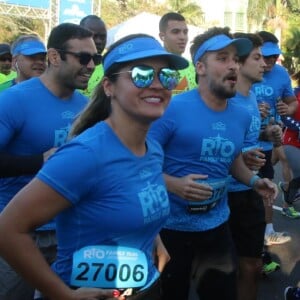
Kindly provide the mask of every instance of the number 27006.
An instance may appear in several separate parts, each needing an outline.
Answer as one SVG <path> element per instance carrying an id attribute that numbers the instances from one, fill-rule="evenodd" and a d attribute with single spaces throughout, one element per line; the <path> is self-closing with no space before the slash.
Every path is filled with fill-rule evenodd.
<path id="1" fill-rule="evenodd" d="M 85 281 L 91 280 L 96 282 L 101 274 L 106 281 L 112 281 L 119 280 L 125 282 L 131 279 L 135 281 L 135 282 L 139 282 L 143 280 L 145 276 L 143 272 L 144 267 L 139 264 L 135 265 L 132 269 L 128 264 L 123 264 L 117 267 L 114 263 L 110 263 L 106 265 L 102 263 L 93 263 L 89 264 L 84 262 L 78 264 L 77 268 L 83 270 L 76 276 L 76 280 Z"/>

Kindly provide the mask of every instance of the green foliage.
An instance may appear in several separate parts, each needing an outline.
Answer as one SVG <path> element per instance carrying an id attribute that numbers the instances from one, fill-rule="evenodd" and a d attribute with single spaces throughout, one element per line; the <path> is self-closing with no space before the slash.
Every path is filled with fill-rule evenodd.
<path id="1" fill-rule="evenodd" d="M 148 0 L 106 0 L 102 1 L 101 8 L 101 15 L 107 25 L 108 28 L 112 27 L 142 12 L 147 12 L 159 15 L 162 15 L 169 11 L 173 11 L 183 14 L 189 24 L 197 25 L 201 25 L 203 22 L 203 13 L 201 7 L 194 2 L 189 0 L 172 0 L 166 1 L 162 3 L 154 1 Z"/>
<path id="2" fill-rule="evenodd" d="M 42 21 L 40 20 L 35 20 L 28 18 L 9 16 L 4 15 L 0 15 L 0 22 L 2 25 L 0 31 L 0 42 L 5 42 L 10 43 L 14 41 L 18 36 L 25 34 L 37 34 L 42 38 L 42 40 L 45 35 L 45 29 Z"/>
<path id="3" fill-rule="evenodd" d="M 285 57 L 284 63 L 285 67 L 289 70 L 290 74 L 296 72 L 300 70 L 300 60 L 299 62 L 300 56 L 300 30 L 299 28 L 295 26 L 296 27 L 291 27 L 288 33 L 283 50 L 284 52 L 284 59 Z"/>

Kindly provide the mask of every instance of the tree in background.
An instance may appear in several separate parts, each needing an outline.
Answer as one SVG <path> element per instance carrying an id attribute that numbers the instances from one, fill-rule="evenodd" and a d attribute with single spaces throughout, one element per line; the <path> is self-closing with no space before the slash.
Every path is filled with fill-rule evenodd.
<path id="1" fill-rule="evenodd" d="M 142 12 L 147 12 L 159 15 L 162 15 L 169 11 L 177 12 L 184 15 L 185 18 L 189 24 L 197 26 L 202 25 L 203 21 L 203 12 L 200 6 L 195 3 L 195 2 L 187 0 L 169 0 L 162 3 L 157 1 L 147 0 L 106 0 L 102 1 L 101 12 L 101 16 L 105 21 L 108 28 L 112 27 Z"/>
<path id="2" fill-rule="evenodd" d="M 15 39 L 21 35 L 26 34 L 36 34 L 40 36 L 42 39 L 45 35 L 45 29 L 42 21 L 40 20 L 36 20 L 28 18 L 24 18 L 11 16 L 6 16 L 0 15 L 0 21 L 1 25 L 0 34 L 0 42 L 12 43 Z"/>

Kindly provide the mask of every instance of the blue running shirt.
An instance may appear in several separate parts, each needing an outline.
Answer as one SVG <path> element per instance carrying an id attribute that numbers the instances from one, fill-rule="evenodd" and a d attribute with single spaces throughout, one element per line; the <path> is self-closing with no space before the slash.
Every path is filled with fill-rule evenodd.
<path id="1" fill-rule="evenodd" d="M 279 99 L 283 99 L 290 96 L 294 96 L 293 88 L 292 88 L 290 76 L 285 68 L 277 64 L 275 64 L 271 71 L 265 73 L 261 82 L 253 84 L 251 89 L 255 94 L 257 98 L 258 103 L 263 102 L 267 102 L 270 106 L 270 115 L 266 118 L 262 120 L 262 126 L 267 125 L 273 117 L 275 121 L 279 121 L 280 117 L 276 110 L 276 104 Z M 260 141 L 261 147 L 266 151 L 271 150 L 273 147 L 272 142 Z"/>
<path id="2" fill-rule="evenodd" d="M 58 250 L 57 259 L 53 266 L 54 271 L 69 285 L 70 281 L 73 252 L 88 246 L 120 246 L 131 247 L 143 251 L 146 255 L 148 263 L 148 272 L 147 284 L 159 276 L 153 262 L 153 242 L 165 222 L 170 210 L 168 197 L 162 174 L 163 153 L 159 144 L 147 139 L 147 153 L 143 156 L 138 157 L 122 144 L 120 140 L 105 122 L 101 122 L 88 129 L 61 148 L 48 160 L 38 174 L 37 177 L 59 193 L 73 205 L 56 217 L 57 227 Z"/>
<path id="3" fill-rule="evenodd" d="M 243 152 L 260 147 L 258 139 L 260 134 L 261 120 L 257 102 L 256 97 L 252 91 L 249 91 L 249 95 L 245 96 L 237 92 L 235 96 L 229 100 L 239 106 L 243 109 L 247 110 L 251 116 L 251 123 L 248 129 L 247 133 L 247 137 L 243 146 Z M 247 190 L 251 188 L 238 181 L 232 177 L 228 190 L 229 192 L 233 192 Z"/>
<path id="4" fill-rule="evenodd" d="M 211 109 L 206 105 L 199 94 L 198 90 L 195 89 L 190 91 L 182 93 L 173 97 L 169 106 L 163 116 L 152 125 L 149 133 L 151 137 L 155 138 L 162 146 L 165 154 L 164 167 L 164 172 L 169 175 L 177 177 L 182 177 L 192 173 L 199 174 L 208 175 L 210 179 L 226 178 L 229 174 L 229 170 L 233 161 L 242 150 L 247 131 L 250 126 L 251 121 L 251 117 L 248 112 L 232 102 L 228 100 L 226 109 L 218 112 Z M 174 194 L 169 193 L 171 208 L 171 213 L 164 228 L 183 231 L 205 231 L 216 227 L 225 222 L 229 216 L 229 209 L 227 203 L 227 193 L 218 203 L 215 207 L 205 213 L 192 215 L 187 212 L 187 201 Z"/>
<path id="5" fill-rule="evenodd" d="M 39 78 L 32 78 L 7 89 L 0 93 L 0 149 L 12 155 L 30 155 L 41 154 L 54 147 L 59 147 L 65 143 L 70 129 L 74 119 L 87 103 L 87 98 L 76 91 L 70 99 L 61 100 L 49 91 L 43 84 Z M 27 175 L 0 179 L 0 213 L 17 192 L 27 184 L 35 176 Z M 53 221 L 39 229 L 50 230 L 56 228 Z"/>

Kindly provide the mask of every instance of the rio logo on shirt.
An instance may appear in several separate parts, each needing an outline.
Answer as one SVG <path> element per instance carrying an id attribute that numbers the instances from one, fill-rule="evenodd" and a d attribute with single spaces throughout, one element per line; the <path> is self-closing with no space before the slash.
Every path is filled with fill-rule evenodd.
<path id="1" fill-rule="evenodd" d="M 146 187 L 138 194 L 142 208 L 144 217 L 144 222 L 149 223 L 164 217 L 169 214 L 169 204 L 168 195 L 165 186 L 157 184 L 152 184 L 148 182 Z"/>
<path id="2" fill-rule="evenodd" d="M 233 142 L 227 139 L 222 137 L 219 134 L 215 137 L 204 138 L 202 142 L 202 147 L 201 152 L 200 161 L 215 162 L 219 161 L 224 162 L 230 162 L 234 153 L 235 149 L 235 146 Z"/>

